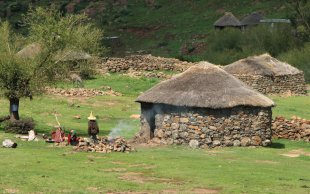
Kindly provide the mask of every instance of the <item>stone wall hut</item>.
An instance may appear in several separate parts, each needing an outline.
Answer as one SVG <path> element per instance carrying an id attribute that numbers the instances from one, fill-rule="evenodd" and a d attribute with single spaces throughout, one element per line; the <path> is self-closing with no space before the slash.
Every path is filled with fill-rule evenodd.
<path id="1" fill-rule="evenodd" d="M 223 67 L 223 69 L 229 73 L 234 75 L 241 80 L 254 89 L 264 94 L 281 95 L 306 95 L 306 86 L 304 77 L 304 73 L 296 68 L 284 62 L 282 62 L 272 57 L 268 54 L 264 54 L 259 56 L 252 56 L 235 62 L 229 65 Z"/>
<path id="2" fill-rule="evenodd" d="M 241 30 L 242 26 L 242 25 L 240 21 L 230 12 L 226 12 L 225 15 L 218 19 L 214 24 L 215 29 L 223 29 L 227 27 L 240 28 Z"/>
<path id="3" fill-rule="evenodd" d="M 141 130 L 136 137 L 136 141 L 145 142 L 152 140 L 157 143 L 172 144 L 180 144 L 203 147 L 230 146 L 268 145 L 271 140 L 271 120 L 272 114 L 271 107 L 275 105 L 272 100 L 246 86 L 243 82 L 216 66 L 206 62 L 203 62 L 191 67 L 186 71 L 160 83 L 139 96 L 136 101 L 141 103 Z"/>
<path id="4" fill-rule="evenodd" d="M 260 20 L 264 19 L 264 17 L 262 13 L 258 12 L 254 12 L 246 16 L 241 20 L 241 24 L 244 26 L 251 26 L 260 24 Z"/>

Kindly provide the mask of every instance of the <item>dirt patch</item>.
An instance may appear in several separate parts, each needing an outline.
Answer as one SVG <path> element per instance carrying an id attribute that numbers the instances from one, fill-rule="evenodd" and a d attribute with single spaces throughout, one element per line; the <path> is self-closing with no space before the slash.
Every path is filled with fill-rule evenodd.
<path id="1" fill-rule="evenodd" d="M 128 181 L 142 184 L 147 182 L 164 183 L 174 184 L 178 184 L 181 182 L 171 179 L 167 178 L 151 177 L 146 176 L 141 173 L 137 172 L 129 172 L 125 173 L 121 176 L 118 178 L 125 181 Z"/>
<path id="2" fill-rule="evenodd" d="M 107 194 L 147 194 L 150 192 L 138 192 L 130 191 L 126 191 L 124 192 L 107 192 Z"/>
<path id="3" fill-rule="evenodd" d="M 284 156 L 293 158 L 301 156 L 301 155 L 310 156 L 310 152 L 306 152 L 302 149 L 295 149 L 297 150 L 293 150 L 287 153 L 283 154 L 280 155 Z"/>
<path id="4" fill-rule="evenodd" d="M 17 189 L 7 188 L 9 189 L 5 189 L 4 193 L 11 193 L 9 194 L 19 193 L 19 190 Z"/>
<path id="5" fill-rule="evenodd" d="M 132 114 L 130 117 L 130 118 L 135 119 L 140 119 L 140 115 L 138 114 Z"/>
<path id="6" fill-rule="evenodd" d="M 124 162 L 118 161 L 113 161 L 110 163 L 120 165 L 124 165 L 129 164 Z"/>
<path id="7" fill-rule="evenodd" d="M 154 165 L 150 165 L 142 163 L 143 164 L 133 164 L 128 166 L 131 167 L 139 167 L 143 169 L 152 169 L 158 167 Z"/>
<path id="8" fill-rule="evenodd" d="M 127 27 L 122 29 L 122 31 L 129 33 L 131 33 L 135 35 L 136 36 L 143 38 L 151 37 L 154 32 L 158 31 L 161 27 L 162 26 L 153 26 L 149 27 Z"/>
<path id="9" fill-rule="evenodd" d="M 158 193 L 165 194 L 176 194 L 183 193 L 200 194 L 215 194 L 219 193 L 219 190 L 214 189 L 202 188 L 196 188 L 186 192 L 175 189 L 167 189 L 160 192 Z"/>
<path id="10" fill-rule="evenodd" d="M 88 187 L 87 190 L 93 192 L 98 192 L 99 188 L 95 187 Z"/>
<path id="11" fill-rule="evenodd" d="M 125 168 L 110 168 L 108 169 L 103 169 L 104 172 L 123 172 L 128 170 Z"/>
<path id="12" fill-rule="evenodd" d="M 255 163 L 259 163 L 268 164 L 278 164 L 279 162 L 272 161 L 268 160 L 256 160 Z"/>

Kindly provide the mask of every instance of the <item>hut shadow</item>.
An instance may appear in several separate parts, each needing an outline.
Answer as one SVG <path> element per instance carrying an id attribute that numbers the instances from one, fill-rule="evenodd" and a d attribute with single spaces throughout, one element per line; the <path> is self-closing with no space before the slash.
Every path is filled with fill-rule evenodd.
<path id="1" fill-rule="evenodd" d="M 284 149 L 285 148 L 285 144 L 279 143 L 272 143 L 269 147 L 268 145 L 269 148 L 280 149 Z"/>

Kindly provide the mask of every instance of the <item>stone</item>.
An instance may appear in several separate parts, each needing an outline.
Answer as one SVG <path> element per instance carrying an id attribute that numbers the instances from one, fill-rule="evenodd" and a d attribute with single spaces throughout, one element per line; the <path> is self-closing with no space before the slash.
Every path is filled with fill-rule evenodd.
<path id="1" fill-rule="evenodd" d="M 214 126 L 209 126 L 209 129 L 212 130 L 216 130 L 218 129 Z"/>
<path id="2" fill-rule="evenodd" d="M 155 129 L 154 135 L 157 137 L 162 138 L 164 135 L 163 131 L 160 129 Z"/>
<path id="3" fill-rule="evenodd" d="M 177 139 L 179 136 L 177 129 L 176 131 L 175 129 L 172 133 L 172 137 L 173 139 Z"/>
<path id="4" fill-rule="evenodd" d="M 17 147 L 17 143 L 16 143 L 9 139 L 5 139 L 2 143 L 2 146 L 6 148 L 16 148 Z"/>
<path id="5" fill-rule="evenodd" d="M 233 142 L 233 146 L 238 147 L 242 144 L 241 143 L 239 140 L 234 140 Z"/>
<path id="6" fill-rule="evenodd" d="M 36 137 L 34 130 L 30 130 L 28 133 L 28 141 L 33 141 L 37 138 Z"/>
<path id="7" fill-rule="evenodd" d="M 173 123 L 172 122 L 171 127 L 173 130 L 177 130 L 179 128 L 179 124 L 175 123 Z"/>
<path id="8" fill-rule="evenodd" d="M 261 145 L 262 141 L 260 137 L 258 136 L 253 136 L 252 139 L 251 144 L 255 146 L 257 146 Z"/>
<path id="9" fill-rule="evenodd" d="M 192 140 L 189 142 L 189 146 L 194 149 L 197 149 L 199 146 L 199 142 L 196 140 Z"/>
<path id="10" fill-rule="evenodd" d="M 243 147 L 251 145 L 251 139 L 248 137 L 245 137 L 241 138 L 241 146 L 243 146 Z"/>
<path id="11" fill-rule="evenodd" d="M 212 142 L 213 146 L 220 146 L 221 145 L 221 141 L 217 140 L 215 140 Z"/>
<path id="12" fill-rule="evenodd" d="M 172 145 L 174 141 L 172 138 L 168 138 L 166 142 L 168 145 Z"/>
<path id="13" fill-rule="evenodd" d="M 262 144 L 263 146 L 267 146 L 271 145 L 271 141 L 268 139 L 267 139 L 263 141 Z"/>
<path id="14" fill-rule="evenodd" d="M 190 121 L 189 120 L 188 118 L 180 118 L 180 122 L 182 123 L 186 123 Z"/>
<path id="15" fill-rule="evenodd" d="M 188 132 L 182 132 L 181 134 L 180 132 L 180 137 L 184 139 L 188 137 Z"/>

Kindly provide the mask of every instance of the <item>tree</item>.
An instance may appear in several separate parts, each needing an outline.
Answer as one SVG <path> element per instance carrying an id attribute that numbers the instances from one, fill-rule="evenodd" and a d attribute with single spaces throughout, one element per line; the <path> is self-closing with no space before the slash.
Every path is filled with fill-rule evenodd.
<path id="1" fill-rule="evenodd" d="M 302 38 L 306 40 L 310 40 L 310 1 L 306 0 L 288 0 L 288 7 L 291 9 L 292 13 L 293 24 L 295 25 L 297 32 Z"/>
<path id="2" fill-rule="evenodd" d="M 0 86 L 1 92 L 10 102 L 10 121 L 19 120 L 19 104 L 20 98 L 27 97 L 32 98 L 32 96 L 43 92 L 44 88 L 48 85 L 53 84 L 57 80 L 63 79 L 69 71 L 68 65 L 60 60 L 66 57 L 68 51 L 75 51 L 79 52 L 83 51 L 95 55 L 101 53 L 103 49 L 101 47 L 102 30 L 96 28 L 90 20 L 85 14 L 71 15 L 67 15 L 63 16 L 53 5 L 51 8 L 31 8 L 25 16 L 24 22 L 29 31 L 28 37 L 21 37 L 11 31 L 10 26 L 7 21 L 0 23 Z M 16 54 L 21 47 L 22 43 L 34 43 L 39 46 L 40 50 L 36 55 L 27 57 L 22 57 Z"/>

